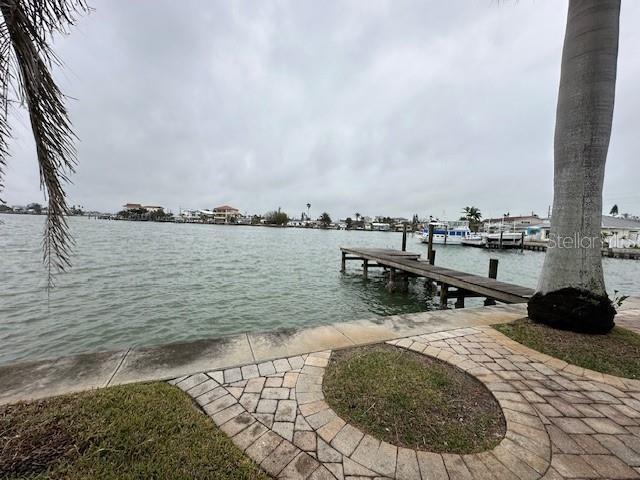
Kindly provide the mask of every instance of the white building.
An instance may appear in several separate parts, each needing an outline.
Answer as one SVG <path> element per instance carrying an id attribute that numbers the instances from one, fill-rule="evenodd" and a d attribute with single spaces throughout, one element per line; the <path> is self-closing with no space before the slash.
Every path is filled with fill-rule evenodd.
<path id="1" fill-rule="evenodd" d="M 150 213 L 155 212 L 164 211 L 164 208 L 161 206 L 148 205 L 144 205 L 137 203 L 126 203 L 122 208 L 126 211 L 134 210 L 145 209 Z"/>
<path id="2" fill-rule="evenodd" d="M 201 217 L 199 211 L 197 210 L 181 210 L 179 216 L 186 222 L 195 222 L 200 221 Z"/>
<path id="3" fill-rule="evenodd" d="M 136 210 L 142 208 L 142 205 L 138 203 L 126 203 L 122 208 L 127 211 L 132 210 Z"/>
<path id="4" fill-rule="evenodd" d="M 627 248 L 640 247 L 640 220 L 603 215 L 602 218 L 602 240 L 605 247 L 614 248 Z M 526 231 L 528 240 L 549 241 L 550 225 L 550 219 L 543 219 L 540 224 L 529 227 Z"/>
<path id="5" fill-rule="evenodd" d="M 634 219 L 602 215 L 602 227 L 603 241 L 611 248 L 631 248 L 640 246 L 640 221 Z"/>
<path id="6" fill-rule="evenodd" d="M 390 224 L 386 223 L 378 222 L 373 222 L 371 225 L 371 229 L 377 231 L 389 231 L 391 228 Z"/>
<path id="7" fill-rule="evenodd" d="M 165 209 L 161 206 L 145 205 L 141 207 L 149 212 L 149 213 L 158 212 L 163 212 L 164 210 Z"/>

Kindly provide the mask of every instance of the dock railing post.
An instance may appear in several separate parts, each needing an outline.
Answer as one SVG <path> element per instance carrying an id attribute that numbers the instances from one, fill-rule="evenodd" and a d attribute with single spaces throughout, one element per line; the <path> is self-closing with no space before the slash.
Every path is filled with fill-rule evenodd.
<path id="1" fill-rule="evenodd" d="M 431 250 L 428 254 L 428 260 L 430 265 L 434 265 L 436 252 L 435 250 Z"/>
<path id="2" fill-rule="evenodd" d="M 497 279 L 498 263 L 498 259 L 494 259 L 492 258 L 489 263 L 489 268 L 488 277 L 493 279 Z M 486 298 L 484 302 L 484 306 L 496 305 L 496 301 L 490 298 Z"/>
<path id="3" fill-rule="evenodd" d="M 406 251 L 407 232 L 407 225 L 405 221 L 403 224 L 402 249 L 402 252 Z"/>
<path id="4" fill-rule="evenodd" d="M 433 239 L 434 225 L 429 223 L 428 228 L 428 257 L 429 261 L 433 266 L 433 262 L 431 260 L 433 253 L 434 253 L 433 248 Z"/>
<path id="5" fill-rule="evenodd" d="M 341 271 L 343 274 L 346 270 L 346 254 L 343 250 L 342 255 L 341 267 Z"/>

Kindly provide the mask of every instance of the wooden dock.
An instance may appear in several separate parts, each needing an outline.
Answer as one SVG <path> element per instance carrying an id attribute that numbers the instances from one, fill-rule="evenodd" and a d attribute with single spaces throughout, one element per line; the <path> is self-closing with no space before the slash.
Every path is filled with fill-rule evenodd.
<path id="1" fill-rule="evenodd" d="M 369 268 L 380 267 L 388 271 L 389 279 L 389 285 L 393 288 L 395 284 L 404 281 L 409 276 L 425 278 L 431 285 L 434 281 L 439 287 L 440 303 L 442 307 L 446 307 L 448 298 L 456 298 L 456 308 L 464 307 L 464 297 L 486 297 L 485 305 L 495 304 L 495 301 L 507 303 L 525 303 L 534 293 L 533 289 L 507 283 L 496 280 L 497 268 L 497 260 L 490 264 L 490 277 L 485 277 L 436 266 L 420 258 L 420 254 L 390 249 L 379 249 L 342 247 L 342 272 L 346 270 L 346 262 L 355 260 L 362 261 L 363 272 L 366 279 Z"/>

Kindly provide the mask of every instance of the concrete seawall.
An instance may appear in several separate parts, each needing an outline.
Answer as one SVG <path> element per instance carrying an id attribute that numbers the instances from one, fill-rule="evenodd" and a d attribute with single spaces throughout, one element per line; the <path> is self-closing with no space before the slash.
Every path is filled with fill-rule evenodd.
<path id="1" fill-rule="evenodd" d="M 461 328 L 510 322 L 526 316 L 526 305 L 518 304 L 449 310 L 443 310 L 404 315 L 389 316 L 301 329 L 294 329 L 263 333 L 250 333 L 155 346 L 133 347 L 117 351 L 93 353 L 40 361 L 0 366 L 0 405 L 127 383 L 164 380 L 206 371 L 258 363 L 282 357 L 380 342 L 418 335 Z M 624 307 L 630 313 L 622 316 L 624 326 L 635 323 L 640 314 L 640 296 L 626 300 Z"/>

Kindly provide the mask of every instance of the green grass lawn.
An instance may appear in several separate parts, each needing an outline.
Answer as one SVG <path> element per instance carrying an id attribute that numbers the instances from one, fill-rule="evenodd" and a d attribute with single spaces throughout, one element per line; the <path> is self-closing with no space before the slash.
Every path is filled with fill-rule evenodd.
<path id="1" fill-rule="evenodd" d="M 122 386 L 53 398 L 41 401 L 0 407 L 0 478 L 59 479 L 263 479 L 268 478 L 198 409 L 189 397 L 178 389 L 165 383 L 154 383 Z"/>
<path id="2" fill-rule="evenodd" d="M 618 376 L 636 379 L 640 379 L 640 336 L 628 330 L 616 327 L 609 333 L 605 335 L 592 335 L 553 329 L 544 325 L 534 323 L 527 319 L 515 321 L 517 322 L 493 326 L 498 331 L 530 348 L 560 359 L 572 364 L 600 372 Z"/>
<path id="3" fill-rule="evenodd" d="M 505 432 L 505 423 L 501 410 L 494 397 L 479 381 L 452 366 L 428 357 L 387 345 L 377 345 L 334 352 L 325 375 L 323 387 L 327 403 L 343 418 L 375 437 L 396 445 L 436 452 L 466 453 L 483 451 L 493 448 L 502 438 Z"/>

